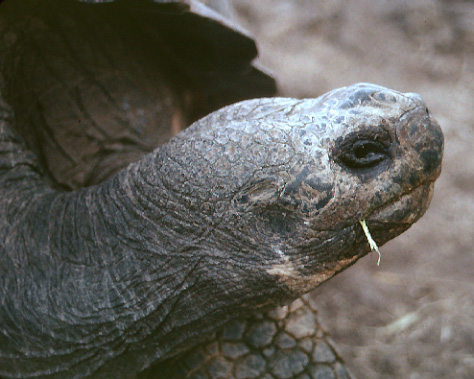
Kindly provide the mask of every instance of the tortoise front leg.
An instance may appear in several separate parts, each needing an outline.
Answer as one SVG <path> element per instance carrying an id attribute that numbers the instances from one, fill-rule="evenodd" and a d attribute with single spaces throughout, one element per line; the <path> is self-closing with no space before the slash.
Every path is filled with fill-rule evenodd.
<path id="1" fill-rule="evenodd" d="M 318 314 L 314 300 L 308 293 L 288 305 L 267 312 L 257 313 L 245 320 L 234 320 L 210 337 L 208 341 L 174 359 L 166 361 L 154 366 L 140 375 L 140 379 L 163 378 L 204 378 L 208 379 L 225 378 L 307 378 L 346 379 L 353 378 L 335 347 L 328 333 L 318 319 Z"/>

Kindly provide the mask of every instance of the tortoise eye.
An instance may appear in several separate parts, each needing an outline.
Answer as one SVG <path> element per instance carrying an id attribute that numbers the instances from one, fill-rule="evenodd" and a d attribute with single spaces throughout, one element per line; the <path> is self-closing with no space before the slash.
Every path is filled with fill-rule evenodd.
<path id="1" fill-rule="evenodd" d="M 373 167 L 385 159 L 389 158 L 389 155 L 385 148 L 381 143 L 374 141 L 358 141 L 353 144 L 352 148 L 348 151 L 341 157 L 343 162 L 349 167 L 354 169 L 363 168 L 369 168 Z"/>
<path id="2" fill-rule="evenodd" d="M 337 154 L 339 162 L 346 167 L 352 169 L 368 169 L 377 166 L 378 164 L 391 158 L 390 147 L 390 143 L 382 138 L 375 138 L 371 136 L 362 137 L 358 136 L 351 136 L 354 138 L 349 138 L 342 142 Z"/>

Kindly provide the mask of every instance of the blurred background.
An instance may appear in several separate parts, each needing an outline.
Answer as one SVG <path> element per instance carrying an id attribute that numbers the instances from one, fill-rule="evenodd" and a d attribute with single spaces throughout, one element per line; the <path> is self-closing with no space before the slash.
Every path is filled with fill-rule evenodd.
<path id="1" fill-rule="evenodd" d="M 318 96 L 334 88 L 358 82 L 371 82 L 405 92 L 417 92 L 425 99 L 431 112 L 441 125 L 445 135 L 445 155 L 442 174 L 437 183 L 432 205 L 424 217 L 406 233 L 382 247 L 382 262 L 378 268 L 376 254 L 369 255 L 315 291 L 323 322 L 334 338 L 349 367 L 358 378 L 474 378 L 474 1 L 413 0 L 409 1 L 371 0 L 348 1 L 340 0 L 231 0 L 229 12 L 256 38 L 260 52 L 259 62 L 270 70 L 278 81 L 280 95 L 302 98 Z"/>

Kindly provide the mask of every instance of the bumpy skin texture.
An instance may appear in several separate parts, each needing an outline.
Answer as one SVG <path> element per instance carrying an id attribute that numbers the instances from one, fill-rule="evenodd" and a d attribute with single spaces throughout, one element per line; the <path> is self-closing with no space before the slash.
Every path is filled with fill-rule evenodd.
<path id="1" fill-rule="evenodd" d="M 325 329 L 318 323 L 317 310 L 310 296 L 304 295 L 289 305 L 264 313 L 257 313 L 250 318 L 243 320 L 234 320 L 213 336 L 208 343 L 204 343 L 181 356 L 175 359 L 161 363 L 139 377 L 141 378 L 156 378 L 158 372 L 162 378 L 209 378 L 213 379 L 222 378 L 300 378 L 347 379 L 351 377 Z"/>
<path id="2" fill-rule="evenodd" d="M 406 229 L 426 211 L 434 181 L 439 174 L 443 147 L 443 134 L 418 95 L 403 94 L 370 84 L 361 84 L 332 91 L 317 99 L 300 100 L 277 98 L 245 101 L 219 110 L 199 121 L 161 147 L 101 185 L 69 193 L 51 190 L 43 181 L 33 158 L 12 134 L 13 118 L 5 105 L 1 117 L 0 208 L 2 216 L 0 265 L 5 273 L 1 279 L 0 367 L 4 376 L 68 375 L 133 375 L 154 362 L 173 357 L 229 321 L 243 317 L 261 307 L 267 307 L 296 298 L 348 266 L 370 251 L 358 221 L 366 218 L 373 235 L 380 245 Z"/>

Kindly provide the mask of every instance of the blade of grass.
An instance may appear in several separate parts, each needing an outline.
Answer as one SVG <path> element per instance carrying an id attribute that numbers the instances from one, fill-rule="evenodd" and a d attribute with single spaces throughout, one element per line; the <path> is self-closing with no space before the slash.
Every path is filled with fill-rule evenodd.
<path id="1" fill-rule="evenodd" d="M 380 266 L 381 254 L 378 247 L 376 243 L 372 237 L 369 230 L 365 220 L 360 220 L 359 223 L 360 223 L 368 241 L 370 247 L 373 252 L 374 250 L 378 253 L 378 257 L 377 266 Z"/>

